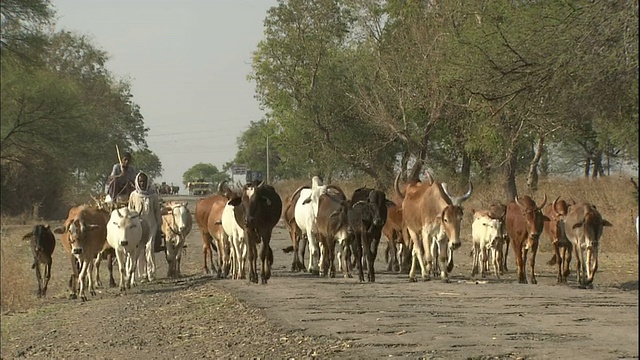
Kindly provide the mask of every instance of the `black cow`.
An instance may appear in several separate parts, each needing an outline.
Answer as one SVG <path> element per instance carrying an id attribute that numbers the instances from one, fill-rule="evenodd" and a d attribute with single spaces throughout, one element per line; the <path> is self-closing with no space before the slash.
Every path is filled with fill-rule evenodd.
<path id="1" fill-rule="evenodd" d="M 375 274 L 374 265 L 377 254 L 378 246 L 387 217 L 387 206 L 392 205 L 391 201 L 387 199 L 384 192 L 378 190 L 364 187 L 355 190 L 351 198 L 351 204 L 348 210 L 348 215 L 349 231 L 353 236 L 351 243 L 351 249 L 355 256 L 357 265 L 359 272 L 359 280 L 364 282 L 363 267 L 363 251 L 366 259 L 366 265 L 368 269 L 367 278 L 369 282 L 375 282 Z"/>
<path id="2" fill-rule="evenodd" d="M 258 283 L 258 278 L 256 269 L 257 265 L 257 244 L 262 242 L 262 248 L 260 253 L 261 265 L 261 271 L 260 275 L 262 284 L 266 284 L 271 275 L 271 267 L 273 263 L 273 254 L 270 244 L 271 237 L 273 229 L 280 219 L 282 208 L 282 201 L 280 197 L 273 187 L 262 182 L 257 185 L 255 180 L 253 183 L 245 185 L 243 190 L 242 197 L 232 199 L 229 204 L 235 207 L 236 220 L 244 229 L 248 246 L 249 276 L 250 282 Z M 241 210 L 243 216 L 237 216 Z"/>
<path id="3" fill-rule="evenodd" d="M 56 241 L 53 233 L 48 225 L 35 225 L 31 232 L 23 236 L 23 240 L 29 240 L 34 261 L 31 268 L 35 270 L 38 283 L 38 297 L 45 296 L 49 280 L 51 276 L 52 256 L 55 246 Z M 40 268 L 40 264 L 44 264 L 45 268 L 44 280 L 43 281 Z"/>

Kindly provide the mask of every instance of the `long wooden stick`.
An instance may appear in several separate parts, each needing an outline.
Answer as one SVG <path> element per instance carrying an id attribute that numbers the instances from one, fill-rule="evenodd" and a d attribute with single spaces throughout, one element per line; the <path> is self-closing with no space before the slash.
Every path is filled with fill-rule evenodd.
<path id="1" fill-rule="evenodd" d="M 118 145 L 116 144 L 115 146 L 116 150 L 119 163 L 121 166 L 121 170 L 122 168 L 122 161 L 121 156 Z"/>

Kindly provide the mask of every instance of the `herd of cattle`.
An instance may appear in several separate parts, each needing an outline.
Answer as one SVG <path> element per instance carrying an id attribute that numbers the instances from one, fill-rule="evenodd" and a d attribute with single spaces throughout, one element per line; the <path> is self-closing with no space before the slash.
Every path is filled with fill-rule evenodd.
<path id="1" fill-rule="evenodd" d="M 389 270 L 408 272 L 410 281 L 416 281 L 416 271 L 419 264 L 422 280 L 428 280 L 433 275 L 448 283 L 454 264 L 454 254 L 461 244 L 462 205 L 473 193 L 471 182 L 465 195 L 453 196 L 445 183 L 437 182 L 427 173 L 424 180 L 414 180 L 401 185 L 398 176 L 394 183 L 395 194 L 389 199 L 382 190 L 359 187 L 349 198 L 339 186 L 325 184 L 317 177 L 313 177 L 310 186 L 301 186 L 283 200 L 269 184 L 253 182 L 235 190 L 221 182 L 216 193 L 196 201 L 194 217 L 201 233 L 203 244 L 203 269 L 205 273 L 215 272 L 219 278 L 245 279 L 247 262 L 250 282 L 266 284 L 270 278 L 274 255 L 270 245 L 272 230 L 281 219 L 289 231 L 293 245 L 283 250 L 294 253 L 291 271 L 306 271 L 323 276 L 335 277 L 337 268 L 345 277 L 352 277 L 351 271 L 355 266 L 360 281 L 364 281 L 365 267 L 368 282 L 376 282 L 374 265 L 382 233 L 387 241 L 386 257 Z M 185 202 L 162 203 L 162 223 L 136 210 L 136 206 L 108 209 L 103 204 L 78 206 L 71 209 L 63 225 L 52 231 L 48 226 L 38 225 L 23 239 L 30 239 L 38 283 L 38 296 L 45 296 L 50 275 L 56 233 L 69 257 L 72 272 L 69 281 L 70 297 L 87 300 L 86 291 L 94 296 L 96 286 L 101 286 L 99 271 L 101 260 L 107 260 L 110 286 L 116 286 L 113 274 L 113 257 L 117 259 L 121 292 L 136 285 L 136 278 L 152 281 L 155 277 L 154 236 L 156 227 L 161 227 L 166 241 L 164 252 L 168 265 L 167 277 L 179 277 L 181 257 L 186 238 L 192 227 L 192 216 Z M 598 265 L 598 246 L 604 227 L 611 225 L 592 204 L 557 198 L 549 204 L 545 195 L 539 205 L 529 196 L 517 197 L 507 204 L 492 204 L 486 209 L 473 211 L 472 236 L 473 276 L 486 277 L 491 268 L 498 279 L 507 269 L 507 257 L 510 243 L 515 257 L 519 283 L 536 284 L 535 263 L 540 235 L 544 232 L 553 245 L 554 256 L 550 262 L 557 264 L 557 283 L 566 283 L 573 254 L 575 254 L 577 281 L 581 287 L 591 288 Z M 307 266 L 304 261 L 307 244 L 309 248 Z M 40 269 L 41 263 L 46 267 L 43 280 Z M 258 256 L 261 261 L 258 275 Z"/>

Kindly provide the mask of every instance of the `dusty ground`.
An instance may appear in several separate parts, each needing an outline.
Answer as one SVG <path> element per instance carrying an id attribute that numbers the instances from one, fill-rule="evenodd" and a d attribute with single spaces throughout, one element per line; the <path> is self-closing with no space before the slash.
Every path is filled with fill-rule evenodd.
<path id="1" fill-rule="evenodd" d="M 577 289 L 573 275 L 568 285 L 556 286 L 552 266 L 545 265 L 550 253 L 538 253 L 538 285 L 518 285 L 513 270 L 500 280 L 491 278 L 477 282 L 470 279 L 471 263 L 468 244 L 459 249 L 451 283 L 446 285 L 438 281 L 408 283 L 407 276 L 380 271 L 375 284 L 360 284 L 357 279 L 325 278 L 289 271 L 292 257 L 280 251 L 291 243 L 284 229 L 277 227 L 272 241 L 275 257 L 274 274 L 268 285 L 251 284 L 243 280 L 219 280 L 201 273 L 202 260 L 200 235 L 196 227 L 188 239 L 188 252 L 183 261 L 183 279 L 165 280 L 166 264 L 162 255 L 157 253 L 160 281 L 142 284 L 125 294 L 111 288 L 103 289 L 88 301 L 68 300 L 65 286 L 69 265 L 61 247 L 56 249 L 53 278 L 48 297 L 32 310 L 23 313 L 3 312 L 1 358 L 32 357 L 55 358 L 126 358 L 137 359 L 160 358 L 256 358 L 267 359 L 340 358 L 359 359 L 402 357 L 417 359 L 529 359 L 562 358 L 603 359 L 638 358 L 638 273 L 637 252 L 624 254 L 602 253 L 594 290 Z M 35 277 L 25 262 L 25 280 L 36 289 Z M 383 256 L 379 257 L 375 268 L 384 271 Z M 107 279 L 106 267 L 101 270 L 103 281 Z M 510 253 L 510 271 L 515 267 Z"/>

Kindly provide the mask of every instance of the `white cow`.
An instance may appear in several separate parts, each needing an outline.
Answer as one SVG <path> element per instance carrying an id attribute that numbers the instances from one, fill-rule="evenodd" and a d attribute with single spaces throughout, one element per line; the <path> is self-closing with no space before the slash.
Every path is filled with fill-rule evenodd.
<path id="1" fill-rule="evenodd" d="M 136 190 L 130 194 L 128 205 L 129 209 L 138 212 L 140 216 L 149 225 L 149 234 L 143 242 L 145 246 L 144 256 L 138 258 L 138 267 L 143 273 L 141 277 L 143 278 L 147 277 L 149 281 L 155 280 L 155 257 L 154 240 L 162 223 L 161 208 L 158 194 L 151 185 L 146 174 L 141 172 L 136 176 L 135 183 Z"/>
<path id="2" fill-rule="evenodd" d="M 487 211 L 478 211 L 473 213 L 474 219 L 472 225 L 473 261 L 472 276 L 476 276 L 479 272 L 478 267 L 481 266 L 481 276 L 484 278 L 488 269 L 489 258 L 491 258 L 495 276 L 499 279 L 499 272 L 500 262 L 502 258 L 502 241 L 503 239 L 501 231 L 502 222 L 489 216 Z"/>
<path id="3" fill-rule="evenodd" d="M 302 189 L 294 210 L 294 215 L 296 223 L 303 233 L 307 236 L 309 248 L 309 254 L 308 271 L 318 274 L 321 260 L 323 260 L 320 255 L 317 233 L 316 219 L 318 212 L 318 207 L 320 195 L 326 192 L 327 188 L 317 176 L 312 177 L 312 185 L 311 189 Z"/>
<path id="4" fill-rule="evenodd" d="M 167 277 L 177 278 L 181 276 L 180 265 L 183 249 L 187 236 L 192 228 L 192 216 L 185 202 L 170 202 L 165 204 L 162 219 L 162 231 L 165 236 L 166 249 L 165 250 L 166 259 L 168 264 Z"/>
<path id="5" fill-rule="evenodd" d="M 115 251 L 120 273 L 120 290 L 122 291 L 135 285 L 135 278 L 134 274 L 136 267 L 138 258 L 144 245 L 143 240 L 147 238 L 149 234 L 149 226 L 140 218 L 138 213 L 125 207 L 124 208 L 116 209 L 111 212 L 110 218 L 107 224 L 107 242 Z"/>
<path id="6" fill-rule="evenodd" d="M 221 221 L 222 227 L 228 238 L 231 246 L 232 268 L 232 277 L 235 279 L 246 279 L 245 268 L 247 253 L 247 246 L 244 234 L 244 228 L 237 223 L 235 215 L 235 207 L 227 202 L 223 211 Z M 243 207 L 239 206 L 236 211 L 242 211 Z"/>

